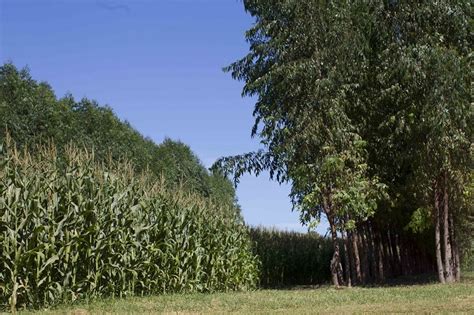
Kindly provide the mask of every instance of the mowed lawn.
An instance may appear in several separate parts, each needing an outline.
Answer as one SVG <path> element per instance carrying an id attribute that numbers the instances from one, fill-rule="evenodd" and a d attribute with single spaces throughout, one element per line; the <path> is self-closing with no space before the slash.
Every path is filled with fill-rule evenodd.
<path id="1" fill-rule="evenodd" d="M 42 310 L 38 312 L 49 314 L 80 314 L 115 313 L 134 313 L 151 314 L 155 313 L 184 314 L 193 314 L 200 313 L 209 314 L 230 313 L 255 314 L 267 314 L 280 313 L 285 314 L 330 313 L 436 313 L 441 312 L 446 313 L 457 312 L 461 313 L 474 314 L 474 272 L 465 276 L 462 283 L 447 285 L 436 284 L 408 285 L 362 288 L 346 288 L 337 290 L 329 286 L 325 286 L 317 288 L 300 288 L 280 290 L 261 290 L 250 292 L 203 294 L 179 294 L 148 297 L 139 297 L 123 299 L 107 299 L 95 301 L 88 304 L 83 304 L 64 306 L 49 310 Z"/>

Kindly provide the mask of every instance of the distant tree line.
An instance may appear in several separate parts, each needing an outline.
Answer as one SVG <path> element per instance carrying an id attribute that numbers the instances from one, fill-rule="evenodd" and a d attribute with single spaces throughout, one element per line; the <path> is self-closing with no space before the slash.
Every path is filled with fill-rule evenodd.
<path id="1" fill-rule="evenodd" d="M 71 142 L 77 145 L 93 150 L 97 160 L 113 159 L 131 161 L 137 172 L 146 170 L 159 180 L 163 176 L 169 186 L 180 186 L 187 190 L 237 206 L 235 190 L 231 182 L 221 175 L 209 173 L 189 147 L 182 142 L 168 139 L 157 145 L 150 139 L 143 136 L 126 121 L 120 120 L 109 106 L 101 106 L 95 101 L 86 98 L 77 101 L 69 94 L 61 98 L 57 97 L 48 83 L 38 82 L 32 78 L 27 68 L 18 69 L 11 63 L 7 63 L 0 67 L 0 141 L 4 138 L 7 131 L 11 135 L 17 146 L 34 150 L 36 145 L 51 141 L 60 149 Z"/>
<path id="2" fill-rule="evenodd" d="M 349 285 L 383 281 L 388 277 L 437 271 L 440 282 L 459 281 L 461 274 L 461 260 L 466 264 L 473 255 L 474 216 L 473 181 L 473 143 L 474 113 L 471 95 L 472 80 L 472 7 L 468 1 L 402 1 L 244 0 L 245 10 L 255 18 L 255 24 L 245 33 L 251 49 L 248 54 L 226 68 L 235 79 L 244 81 L 243 95 L 256 97 L 252 135 L 260 137 L 264 150 L 219 159 L 213 167 L 233 176 L 236 183 L 244 173 L 258 174 L 267 169 L 272 179 L 292 184 L 291 196 L 295 208 L 301 213 L 301 222 L 315 227 L 323 214 L 329 222 L 334 252 L 330 265 L 333 285 Z"/>

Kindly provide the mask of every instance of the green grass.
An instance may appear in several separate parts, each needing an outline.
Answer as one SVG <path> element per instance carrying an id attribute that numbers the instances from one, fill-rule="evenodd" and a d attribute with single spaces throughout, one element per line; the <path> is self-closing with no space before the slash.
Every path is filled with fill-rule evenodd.
<path id="1" fill-rule="evenodd" d="M 366 288 L 348 288 L 337 290 L 329 286 L 324 286 L 317 288 L 300 288 L 281 290 L 263 290 L 251 292 L 177 295 L 167 295 L 147 297 L 137 297 L 125 299 L 105 299 L 92 302 L 88 304 L 64 305 L 55 309 L 39 311 L 48 314 L 143 313 L 141 314 L 160 313 L 188 314 L 193 313 L 241 313 L 245 314 L 254 313 L 267 314 L 280 313 L 284 314 L 317 313 L 393 313 L 421 313 L 456 312 L 467 313 L 474 312 L 474 272 L 465 276 L 462 283 L 447 285 L 436 284 L 408 285 Z"/>

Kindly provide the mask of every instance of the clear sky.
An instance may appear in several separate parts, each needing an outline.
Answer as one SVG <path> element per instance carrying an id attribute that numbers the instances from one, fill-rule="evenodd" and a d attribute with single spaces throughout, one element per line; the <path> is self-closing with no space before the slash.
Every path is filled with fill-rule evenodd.
<path id="1" fill-rule="evenodd" d="M 246 13 L 240 0 L 7 0 L 0 0 L 0 62 L 11 61 L 19 67 L 28 66 L 35 79 L 48 81 L 59 97 L 70 91 L 76 98 L 89 97 L 112 107 L 118 116 L 129 121 L 137 130 L 159 143 L 166 137 L 180 140 L 191 146 L 205 166 L 210 166 L 218 157 L 251 151 L 259 148 L 258 139 L 251 139 L 253 100 L 241 97 L 242 82 L 235 81 L 221 69 L 246 54 L 248 47 L 243 34 L 253 23 L 252 18 Z M 274 226 L 281 229 L 307 231 L 299 224 L 298 213 L 291 211 L 288 186 L 280 186 L 263 175 L 258 178 L 246 176 L 241 180 L 237 192 L 246 222 L 252 225 Z M 317 231 L 324 234 L 327 226 L 323 224 Z"/>

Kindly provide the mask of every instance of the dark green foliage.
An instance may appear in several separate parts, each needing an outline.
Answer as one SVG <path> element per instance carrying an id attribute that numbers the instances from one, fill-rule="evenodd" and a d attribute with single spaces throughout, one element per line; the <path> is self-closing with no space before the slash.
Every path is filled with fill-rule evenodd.
<path id="1" fill-rule="evenodd" d="M 163 176 L 175 186 L 182 185 L 186 187 L 194 187 L 195 190 L 208 197 L 210 193 L 209 180 L 209 176 L 206 170 L 188 146 L 183 143 L 174 141 L 170 139 L 165 139 L 163 143 L 158 146 L 154 152 L 152 165 L 154 170 L 161 173 Z"/>
<path id="2" fill-rule="evenodd" d="M 321 215 L 327 216 L 334 242 L 333 281 L 336 286 L 342 282 L 351 285 L 351 277 L 357 276 L 357 282 L 383 281 L 386 276 L 414 273 L 419 265 L 431 272 L 434 261 L 429 254 L 434 251 L 436 241 L 437 261 L 441 282 L 445 272 L 448 282 L 460 279 L 459 252 L 469 252 L 472 235 L 468 234 L 469 202 L 464 195 L 473 166 L 474 113 L 472 101 L 472 33 L 470 29 L 472 6 L 466 1 L 402 1 L 244 0 L 244 7 L 256 20 L 245 36 L 249 44 L 249 52 L 227 68 L 233 78 L 245 82 L 242 94 L 255 98 L 253 135 L 260 138 L 263 150 L 217 160 L 215 168 L 234 175 L 236 181 L 245 172 L 258 174 L 265 170 L 279 182 L 291 181 L 294 206 L 300 211 L 303 223 L 318 223 Z M 344 260 L 354 262 L 343 277 L 337 239 L 339 232 L 347 241 L 344 246 L 354 250 Z M 429 248 L 418 248 L 409 240 L 415 237 L 430 241 Z M 456 244 L 461 238 L 470 239 L 460 243 L 461 249 Z"/>
<path id="3" fill-rule="evenodd" d="M 257 227 L 259 228 L 250 228 L 250 234 L 253 244 L 253 252 L 259 259 L 261 263 L 260 268 L 260 284 L 265 287 L 285 286 L 294 285 L 313 285 L 330 282 L 330 274 L 329 265 L 333 252 L 331 241 L 315 233 L 310 233 L 286 232 Z"/>
<path id="4" fill-rule="evenodd" d="M 214 202 L 197 194 L 169 188 L 149 174 L 135 172 L 129 162 L 117 162 L 111 159 L 98 163 L 90 152 L 68 145 L 60 157 L 53 146 L 37 148 L 33 157 L 27 152 L 19 153 L 11 144 L 0 151 L 0 302 L 4 308 L 37 307 L 103 296 L 118 296 L 141 295 L 172 292 L 202 292 L 253 289 L 258 282 L 257 261 L 252 252 L 248 232 L 232 204 Z"/>

